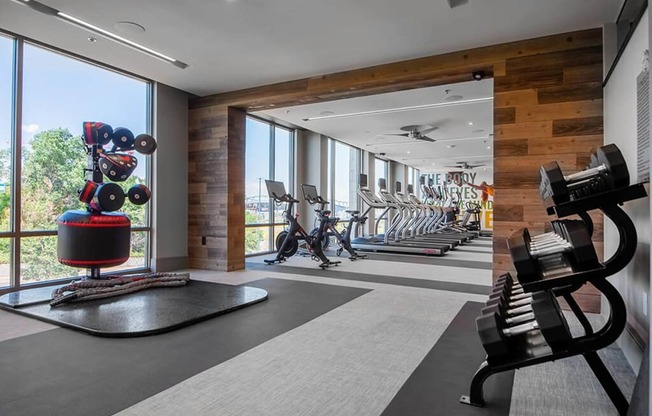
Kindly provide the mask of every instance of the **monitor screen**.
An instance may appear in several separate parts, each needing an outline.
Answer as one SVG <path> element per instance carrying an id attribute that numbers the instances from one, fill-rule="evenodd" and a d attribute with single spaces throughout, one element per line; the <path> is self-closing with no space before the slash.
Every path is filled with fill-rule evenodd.
<path id="1" fill-rule="evenodd" d="M 408 184 L 407 186 L 407 190 L 408 194 L 413 194 L 414 192 L 414 186 L 412 184 Z"/>
<path id="2" fill-rule="evenodd" d="M 396 192 L 401 192 L 402 190 L 402 186 L 401 182 L 397 181 L 396 180 L 395 186 L 396 184 L 395 189 Z"/>
<path id="3" fill-rule="evenodd" d="M 265 180 L 266 185 L 268 192 L 269 197 L 274 198 L 274 194 L 278 198 L 280 198 L 287 194 L 283 183 L 284 182 L 273 181 L 269 180 Z"/>
<path id="4" fill-rule="evenodd" d="M 378 184 L 379 190 L 385 190 L 387 189 L 386 180 L 385 178 L 379 178 L 378 180 Z"/>
<path id="5" fill-rule="evenodd" d="M 313 185 L 302 184 L 301 186 L 304 197 L 304 199 L 313 201 L 317 200 L 319 195 L 318 196 L 317 188 Z"/>
<path id="6" fill-rule="evenodd" d="M 366 174 L 360 174 L 359 181 L 359 185 L 362 189 L 364 187 L 365 189 L 368 185 L 368 179 Z"/>

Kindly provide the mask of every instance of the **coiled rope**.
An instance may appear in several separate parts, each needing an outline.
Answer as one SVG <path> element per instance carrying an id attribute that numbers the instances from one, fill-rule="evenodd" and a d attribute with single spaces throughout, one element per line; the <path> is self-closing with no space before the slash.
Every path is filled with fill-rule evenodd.
<path id="1" fill-rule="evenodd" d="M 190 278 L 190 273 L 149 273 L 126 277 L 118 276 L 110 276 L 106 279 L 91 279 L 74 282 L 59 288 L 53 291 L 50 306 L 53 307 L 66 303 L 83 301 L 118 296 L 154 287 L 173 287 L 186 285 Z"/>

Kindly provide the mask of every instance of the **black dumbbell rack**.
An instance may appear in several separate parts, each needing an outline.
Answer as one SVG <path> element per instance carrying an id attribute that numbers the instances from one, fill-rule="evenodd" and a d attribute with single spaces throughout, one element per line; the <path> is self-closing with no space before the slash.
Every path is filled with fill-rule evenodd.
<path id="1" fill-rule="evenodd" d="M 473 377 L 470 388 L 470 394 L 461 397 L 460 402 L 477 406 L 484 406 L 483 384 L 493 374 L 579 355 L 583 356 L 621 415 L 625 415 L 629 406 L 627 400 L 596 352 L 610 345 L 617 339 L 625 328 L 627 313 L 624 301 L 618 291 L 605 279 L 624 268 L 634 256 L 637 245 L 637 233 L 633 222 L 620 206 L 628 201 L 644 197 L 648 194 L 641 183 L 617 189 L 609 190 L 577 199 L 557 204 L 550 198 L 544 199 L 544 204 L 549 214 L 562 218 L 577 214 L 584 223 L 589 235 L 593 234 L 593 224 L 587 212 L 597 209 L 601 210 L 616 226 L 619 231 L 619 247 L 613 256 L 602 263 L 587 262 L 583 267 L 572 266 L 572 272 L 550 277 L 534 270 L 528 275 L 517 275 L 516 279 L 526 293 L 545 291 L 556 297 L 562 297 L 566 302 L 583 327 L 584 335 L 576 337 L 570 336 L 566 342 L 557 342 L 553 347 L 548 344 L 540 330 L 530 331 L 522 335 L 512 347 L 510 354 L 502 357 L 488 357 L 481 365 Z M 571 295 L 585 284 L 591 284 L 602 293 L 609 304 L 610 314 L 606 324 L 597 331 L 593 330 L 586 316 Z"/>

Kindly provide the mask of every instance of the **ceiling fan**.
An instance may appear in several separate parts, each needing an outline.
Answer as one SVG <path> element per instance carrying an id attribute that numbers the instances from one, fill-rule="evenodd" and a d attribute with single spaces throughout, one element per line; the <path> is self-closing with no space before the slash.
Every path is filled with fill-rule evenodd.
<path id="1" fill-rule="evenodd" d="M 473 168 L 485 166 L 485 164 L 477 164 L 473 165 L 468 163 L 468 162 L 461 161 L 459 162 L 455 162 L 458 164 L 454 165 L 448 165 L 444 167 L 458 168 L 461 169 L 466 170 L 475 169 Z"/>
<path id="2" fill-rule="evenodd" d="M 393 134 L 385 134 L 385 136 L 400 136 L 407 137 L 412 139 L 425 141 L 428 142 L 435 142 L 436 140 L 426 135 L 438 129 L 438 126 L 428 125 L 408 125 L 400 128 L 400 130 L 404 131 L 407 133 Z"/>

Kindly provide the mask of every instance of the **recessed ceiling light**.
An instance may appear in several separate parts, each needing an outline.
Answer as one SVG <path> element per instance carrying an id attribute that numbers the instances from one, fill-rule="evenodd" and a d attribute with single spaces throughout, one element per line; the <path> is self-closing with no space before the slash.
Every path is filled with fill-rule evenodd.
<path id="1" fill-rule="evenodd" d="M 326 117 L 334 115 L 335 113 L 331 111 L 323 111 L 318 114 L 322 117 Z"/>
<path id="2" fill-rule="evenodd" d="M 97 41 L 97 39 L 93 37 L 88 37 L 88 41 L 92 43 L 96 43 Z"/>
<path id="3" fill-rule="evenodd" d="M 408 151 L 405 152 L 408 154 L 412 153 L 408 150 Z"/>
<path id="4" fill-rule="evenodd" d="M 453 144 L 450 145 L 447 145 L 447 148 L 454 148 L 457 146 Z"/>
<path id="5" fill-rule="evenodd" d="M 487 149 L 491 149 L 491 146 L 487 146 Z"/>
<path id="6" fill-rule="evenodd" d="M 145 28 L 141 25 L 134 22 L 128 21 L 119 21 L 114 24 L 114 27 L 119 31 L 128 34 L 140 34 L 146 32 Z"/>
<path id="7" fill-rule="evenodd" d="M 470 126 L 474 125 L 474 123 L 475 122 L 471 121 L 469 122 L 468 123 L 469 127 Z"/>
<path id="8" fill-rule="evenodd" d="M 453 102 L 462 100 L 465 98 L 461 95 L 453 95 L 446 97 L 444 100 L 447 102 Z"/>
<path id="9" fill-rule="evenodd" d="M 484 129 L 476 129 L 471 131 L 473 133 L 481 133 L 485 131 Z"/>

